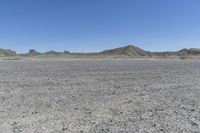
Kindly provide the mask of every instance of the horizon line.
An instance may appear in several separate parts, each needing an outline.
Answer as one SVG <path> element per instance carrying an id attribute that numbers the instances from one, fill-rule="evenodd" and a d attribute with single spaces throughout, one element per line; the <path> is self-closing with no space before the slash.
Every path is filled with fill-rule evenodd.
<path id="1" fill-rule="evenodd" d="M 86 52 L 76 51 L 62 50 L 63 51 L 51 49 L 43 51 L 37 50 L 39 49 L 30 48 L 25 52 L 20 52 L 14 49 L 10 48 L 0 48 L 0 49 L 7 50 L 11 50 L 17 53 L 18 54 L 25 54 L 29 52 L 31 50 L 35 50 L 36 52 L 43 53 L 54 51 L 55 52 L 64 52 L 66 51 L 72 53 L 98 53 L 106 50 L 110 50 L 120 48 L 131 46 L 136 47 L 148 52 L 175 52 L 186 49 L 200 49 L 200 48 L 190 48 L 192 47 L 188 48 L 190 47 L 186 48 L 183 48 L 175 50 L 165 50 L 157 51 L 147 50 L 140 47 L 136 45 L 131 44 L 127 44 L 127 45 L 118 46 L 118 47 L 109 48 L 105 48 L 101 50 L 95 51 L 84 51 Z"/>

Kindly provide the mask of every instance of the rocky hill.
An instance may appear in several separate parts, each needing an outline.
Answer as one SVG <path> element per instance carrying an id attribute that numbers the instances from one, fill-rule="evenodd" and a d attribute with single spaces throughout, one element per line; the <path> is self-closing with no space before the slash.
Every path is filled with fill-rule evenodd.
<path id="1" fill-rule="evenodd" d="M 31 49 L 30 49 L 28 53 L 25 55 L 30 56 L 34 56 L 41 55 L 41 53 L 36 51 L 37 50 Z"/>
<path id="2" fill-rule="evenodd" d="M 150 53 L 149 52 L 137 47 L 132 45 L 128 45 L 128 46 L 118 48 L 107 50 L 100 52 L 101 54 L 112 55 L 122 55 L 131 57 L 135 58 L 139 57 L 137 58 L 144 57 L 150 57 Z"/>
<path id="3" fill-rule="evenodd" d="M 124 56 L 128 58 L 200 58 L 200 49 L 195 48 L 187 49 L 183 49 L 179 51 L 173 52 L 167 51 L 169 52 L 154 52 L 146 51 L 142 49 L 132 45 L 128 45 L 128 46 L 112 49 L 101 52 L 100 53 L 108 56 L 111 55 L 118 56 L 118 57 L 123 55 Z"/>
<path id="4" fill-rule="evenodd" d="M 0 49 L 0 56 L 16 56 L 16 52 L 9 49 Z"/>
<path id="5" fill-rule="evenodd" d="M 52 51 L 54 50 L 43 53 L 37 52 L 37 51 L 33 49 L 29 50 L 29 52 L 25 54 L 16 54 L 16 52 L 8 49 L 0 49 L 0 56 L 14 56 L 25 57 L 42 58 L 46 58 L 53 57 L 58 58 L 56 57 L 69 58 L 87 58 L 91 59 L 112 58 L 156 58 L 182 58 L 180 59 L 187 58 L 199 58 L 200 60 L 200 49 L 194 48 L 188 49 L 184 49 L 174 52 L 153 52 L 147 51 L 132 45 L 128 45 L 128 46 L 111 49 L 105 50 L 100 52 L 86 53 L 72 53 L 68 51 L 60 52 Z"/>

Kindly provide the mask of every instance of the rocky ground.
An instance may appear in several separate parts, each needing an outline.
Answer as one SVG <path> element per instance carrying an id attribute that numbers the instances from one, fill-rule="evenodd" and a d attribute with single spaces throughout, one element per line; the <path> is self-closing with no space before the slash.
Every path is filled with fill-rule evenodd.
<path id="1" fill-rule="evenodd" d="M 187 133 L 200 132 L 200 60 L 64 60 L 22 61 L 0 61 L 0 133 L 135 133 L 156 133 L 154 132 Z"/>

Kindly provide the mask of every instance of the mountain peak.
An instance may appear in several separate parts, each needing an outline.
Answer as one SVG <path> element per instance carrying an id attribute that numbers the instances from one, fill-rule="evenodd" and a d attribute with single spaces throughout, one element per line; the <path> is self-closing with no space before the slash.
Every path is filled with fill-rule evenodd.
<path id="1" fill-rule="evenodd" d="M 42 53 L 40 53 L 33 49 L 30 49 L 28 53 L 27 54 L 27 55 L 32 56 L 40 55 Z"/>
<path id="2" fill-rule="evenodd" d="M 117 48 L 103 51 L 102 53 L 106 54 L 117 55 L 123 55 L 132 57 L 147 56 L 148 56 L 147 51 L 144 50 L 135 46 L 131 45 L 127 45 L 127 46 Z"/>

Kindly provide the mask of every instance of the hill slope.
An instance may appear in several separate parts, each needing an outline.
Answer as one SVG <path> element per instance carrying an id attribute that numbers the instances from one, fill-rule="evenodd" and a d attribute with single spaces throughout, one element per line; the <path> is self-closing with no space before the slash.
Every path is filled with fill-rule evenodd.
<path id="1" fill-rule="evenodd" d="M 38 52 L 33 49 L 31 49 L 28 53 L 24 54 L 16 54 L 16 52 L 8 49 L 0 49 L 0 55 L 1 57 L 14 56 L 24 57 L 39 58 L 61 58 L 74 59 L 78 58 L 83 59 L 92 59 L 111 58 L 155 58 L 200 58 L 200 49 L 194 48 L 188 49 L 184 49 L 174 52 L 154 52 L 146 51 L 142 49 L 132 45 L 128 45 L 128 46 L 111 49 L 105 50 L 100 52 L 86 53 L 72 53 L 68 51 L 61 52 L 51 51 L 50 51 L 43 53 Z"/>
<path id="2" fill-rule="evenodd" d="M 128 46 L 118 48 L 107 50 L 100 52 L 101 54 L 114 55 L 122 55 L 131 57 L 135 58 L 136 57 L 140 58 L 138 57 L 149 57 L 149 52 L 146 51 L 142 49 L 132 45 L 128 45 Z"/>
<path id="3" fill-rule="evenodd" d="M 9 49 L 0 49 L 0 56 L 16 56 L 16 52 Z"/>

